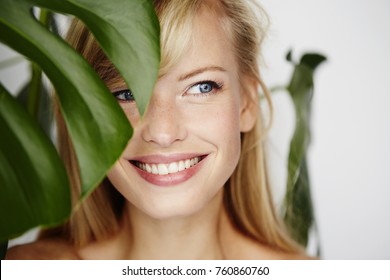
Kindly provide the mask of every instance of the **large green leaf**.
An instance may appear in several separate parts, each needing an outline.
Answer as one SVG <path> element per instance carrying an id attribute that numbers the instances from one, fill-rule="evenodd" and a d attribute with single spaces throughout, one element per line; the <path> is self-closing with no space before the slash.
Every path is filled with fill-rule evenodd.
<path id="1" fill-rule="evenodd" d="M 54 119 L 49 89 L 42 84 L 41 83 L 41 87 L 37 89 L 40 91 L 39 96 L 38 104 L 37 113 L 35 117 L 41 127 L 48 137 L 52 136 L 53 129 L 53 125 Z M 30 91 L 31 85 L 31 80 L 26 83 L 16 95 L 16 99 L 27 109 L 28 97 Z"/>
<path id="2" fill-rule="evenodd" d="M 51 33 L 33 17 L 32 8 L 36 6 L 62 13 L 75 15 L 88 26 L 107 55 L 116 66 L 133 92 L 141 113 L 145 110 L 156 79 L 159 67 L 159 24 L 150 0 L 120 0 L 112 1 L 98 0 L 0 0 L 0 41 L 4 43 L 33 61 L 46 73 L 56 89 L 59 99 L 61 109 L 75 149 L 81 173 L 82 194 L 84 198 L 102 180 L 108 170 L 119 157 L 132 134 L 132 129 L 116 100 L 86 61 L 58 36 Z M 1 221 L 2 229 L 7 226 L 7 232 L 19 233 L 17 226 L 31 224 L 32 219 L 36 225 L 44 223 L 42 218 L 38 220 L 30 218 L 28 213 L 36 210 L 37 196 L 46 191 L 35 186 L 39 184 L 50 188 L 46 181 L 36 182 L 28 178 L 46 176 L 47 172 L 44 168 L 19 171 L 17 166 L 1 167 L 13 180 L 1 185 L 1 198 L 6 200 L 17 194 L 17 190 L 21 185 L 24 192 L 26 188 L 19 183 L 20 178 L 30 181 L 31 203 L 23 202 L 17 205 L 20 214 L 27 216 L 20 220 L 18 215 L 9 213 L 7 205 L 1 203 L 0 210 L 6 219 Z M 25 135 L 16 135 L 15 141 L 30 149 L 25 155 L 15 146 L 8 147 L 19 163 L 43 157 L 40 148 L 25 146 L 24 142 L 30 138 Z M 48 207 L 42 215 L 48 215 L 69 202 L 68 198 L 64 197 L 63 202 L 55 200 L 57 204 L 52 207 Z M 24 121 L 20 122 L 28 131 L 31 122 Z M 0 131 L 1 137 L 10 133 L 1 126 Z M 13 129 L 18 124 L 11 120 L 8 125 Z M 55 197 L 50 195 L 46 197 L 50 200 Z M 2 188 L 11 190 L 8 194 Z"/>
<path id="3" fill-rule="evenodd" d="M 305 54 L 301 59 L 300 63 L 296 64 L 291 81 L 287 88 L 292 98 L 294 104 L 296 116 L 295 131 L 290 144 L 290 149 L 288 161 L 288 175 L 287 190 L 285 200 L 285 215 L 284 219 L 288 228 L 294 239 L 305 246 L 307 245 L 309 232 L 314 217 L 310 191 L 310 186 L 306 154 L 310 141 L 310 122 L 311 102 L 313 94 L 313 77 L 315 69 L 327 58 L 318 54 Z M 291 51 L 287 56 L 287 60 L 291 61 Z"/>
<path id="4" fill-rule="evenodd" d="M 0 189 L 1 193 L 0 200 L 1 209 L 0 214 L 0 242 L 12 236 L 22 233 L 26 230 L 38 224 L 53 225 L 65 219 L 70 214 L 70 191 L 65 170 L 55 148 L 38 125 L 17 101 L 0 85 L 0 129 L 1 133 L 0 150 Z"/>
<path id="5" fill-rule="evenodd" d="M 126 82 L 132 90 L 135 95 L 139 111 L 143 114 L 148 103 L 159 69 L 160 56 L 159 23 L 153 7 L 152 1 L 148 0 L 117 0 L 113 1 L 101 0 L 31 0 L 34 4 L 59 12 L 74 15 L 81 19 L 90 29 L 98 41 L 105 52 L 118 69 Z"/>
<path id="6" fill-rule="evenodd" d="M 91 30 L 103 48 L 122 74 L 124 78 L 134 92 L 138 105 L 143 113 L 157 76 L 159 61 L 159 27 L 151 2 L 146 0 L 131 1 L 123 0 L 116 1 L 114 5 L 111 1 L 85 0 L 62 1 L 48 0 L 1 0 L 0 23 L 1 40 L 19 52 L 36 62 L 48 76 L 56 88 L 60 103 L 76 152 L 81 171 L 82 189 L 83 195 L 89 193 L 104 176 L 107 170 L 119 156 L 131 135 L 131 128 L 118 104 L 88 64 L 58 37 L 53 35 L 33 18 L 31 14 L 31 8 L 35 5 L 51 9 L 58 12 L 72 14 L 82 19 Z"/>

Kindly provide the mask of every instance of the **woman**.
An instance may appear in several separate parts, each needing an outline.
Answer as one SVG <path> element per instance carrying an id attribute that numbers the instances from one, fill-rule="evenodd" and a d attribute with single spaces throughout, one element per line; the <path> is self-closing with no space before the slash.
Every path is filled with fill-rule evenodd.
<path id="1" fill-rule="evenodd" d="M 268 97 L 267 91 L 259 75 L 258 64 L 261 43 L 264 36 L 264 28 L 261 23 L 265 16 L 253 2 L 248 0 L 154 0 L 161 27 L 161 69 L 148 107 L 143 117 L 139 115 L 132 93 L 82 24 L 75 20 L 69 32 L 69 41 L 92 65 L 118 100 L 134 129 L 134 133 L 121 157 L 107 175 L 106 179 L 75 213 L 66 225 L 43 233 L 39 241 L 10 250 L 8 258 L 149 259 L 280 259 L 305 258 L 304 251 L 288 237 L 278 219 L 272 204 L 262 144 L 265 136 L 260 113 L 258 88 Z M 72 179 L 74 198 L 79 197 L 77 165 L 63 121 L 59 115 L 60 150 Z"/>

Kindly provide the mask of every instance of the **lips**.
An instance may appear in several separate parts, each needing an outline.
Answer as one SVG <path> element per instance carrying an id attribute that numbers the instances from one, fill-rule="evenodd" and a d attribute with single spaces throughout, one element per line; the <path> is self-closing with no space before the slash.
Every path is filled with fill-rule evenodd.
<path id="1" fill-rule="evenodd" d="M 187 180 L 196 174 L 203 164 L 204 160 L 208 155 L 182 154 L 175 154 L 177 155 L 163 156 L 145 156 L 130 161 L 130 162 L 141 177 L 150 183 L 159 186 L 167 186 L 179 184 Z"/>

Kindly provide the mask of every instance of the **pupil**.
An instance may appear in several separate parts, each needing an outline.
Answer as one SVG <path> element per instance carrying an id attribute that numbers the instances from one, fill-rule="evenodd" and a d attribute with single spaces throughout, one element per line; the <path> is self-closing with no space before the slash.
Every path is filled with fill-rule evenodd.
<path id="1" fill-rule="evenodd" d="M 200 87 L 200 91 L 203 93 L 212 91 L 211 90 L 211 85 L 206 83 L 205 84 L 201 84 Z"/>
<path id="2" fill-rule="evenodd" d="M 127 90 L 123 92 L 123 96 L 124 100 L 129 101 L 133 101 L 134 99 L 134 98 L 133 94 L 131 90 Z"/>

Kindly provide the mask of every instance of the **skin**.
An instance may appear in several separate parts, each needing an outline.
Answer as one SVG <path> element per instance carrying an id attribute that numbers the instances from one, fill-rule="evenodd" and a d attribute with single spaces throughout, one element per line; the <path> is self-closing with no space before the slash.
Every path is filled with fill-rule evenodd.
<path id="1" fill-rule="evenodd" d="M 228 180 L 237 164 L 240 154 L 240 133 L 250 130 L 254 125 L 258 112 L 258 104 L 251 101 L 257 94 L 257 83 L 248 77 L 240 77 L 237 63 L 230 43 L 213 16 L 207 12 L 201 12 L 195 19 L 193 44 L 173 69 L 158 79 L 149 106 L 142 119 L 139 115 L 134 102 L 120 102 L 129 120 L 134 128 L 134 134 L 121 158 L 108 174 L 109 179 L 128 201 L 120 232 L 106 241 L 92 244 L 78 250 L 61 240 L 41 240 L 31 244 L 19 246 L 10 249 L 6 258 L 12 259 L 21 258 L 26 259 L 49 258 L 70 259 L 283 259 L 302 258 L 303 256 L 289 255 L 276 251 L 250 239 L 243 235 L 233 227 L 223 206 L 223 185 Z M 166 155 L 195 152 L 208 155 L 198 172 L 186 181 L 172 186 L 156 186 L 144 180 L 136 171 L 129 161 L 135 157 L 149 155 Z M 209 79 L 223 85 L 220 89 L 214 88 L 209 95 L 199 94 L 199 88 L 192 85 Z"/>
<path id="2" fill-rule="evenodd" d="M 193 43 L 188 51 L 168 73 L 158 79 L 148 109 L 141 120 L 134 102 L 119 102 L 134 128 L 134 134 L 122 156 L 109 173 L 108 178 L 118 190 L 129 202 L 127 206 L 127 217 L 123 220 L 125 230 L 118 244 L 127 244 L 126 249 L 118 253 L 120 258 L 141 259 L 204 259 L 223 258 L 225 253 L 220 243 L 220 230 L 230 228 L 221 218 L 225 215 L 222 205 L 223 184 L 228 180 L 237 164 L 240 154 L 240 133 L 251 128 L 256 120 L 256 111 L 247 109 L 247 93 L 242 92 L 238 75 L 238 69 L 233 52 L 226 52 L 231 46 L 224 33 L 219 28 L 215 19 L 208 13 L 201 13 L 195 23 Z M 208 155 L 199 171 L 189 179 L 177 185 L 160 187 L 145 181 L 128 161 L 141 156 L 198 153 Z M 215 88 L 208 94 L 200 93 L 197 83 L 210 80 L 223 86 L 219 89 Z M 80 255 L 84 258 L 99 255 L 98 250 L 95 246 L 81 250 Z"/>

